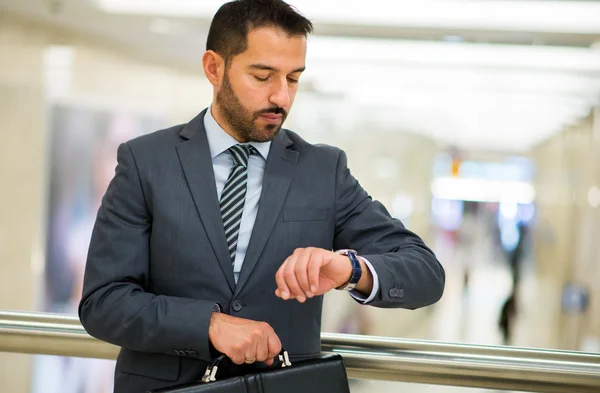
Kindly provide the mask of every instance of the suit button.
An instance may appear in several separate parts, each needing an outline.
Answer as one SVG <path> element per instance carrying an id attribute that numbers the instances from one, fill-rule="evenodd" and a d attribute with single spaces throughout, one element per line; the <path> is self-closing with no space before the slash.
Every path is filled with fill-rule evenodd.
<path id="1" fill-rule="evenodd" d="M 234 311 L 238 312 L 242 310 L 243 306 L 241 301 L 237 300 L 236 300 L 232 303 L 232 307 Z"/>
<path id="2" fill-rule="evenodd" d="M 199 354 L 195 351 L 190 351 L 189 354 L 189 356 L 193 357 L 197 357 L 198 355 Z"/>

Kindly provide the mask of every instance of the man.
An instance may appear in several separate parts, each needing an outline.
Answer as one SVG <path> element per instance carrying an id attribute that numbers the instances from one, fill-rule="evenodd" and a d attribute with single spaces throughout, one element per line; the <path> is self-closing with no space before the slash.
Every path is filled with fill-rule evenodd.
<path id="1" fill-rule="evenodd" d="M 377 307 L 419 308 L 436 302 L 442 295 L 445 277 L 444 270 L 422 240 L 390 216 L 381 204 L 371 199 L 349 172 L 344 152 L 332 147 L 310 145 L 293 132 L 281 128 L 292 105 L 305 64 L 307 34 L 313 30 L 310 22 L 281 0 L 239 0 L 223 5 L 213 19 L 203 60 L 204 72 L 214 88 L 213 104 L 189 123 L 134 139 L 119 146 L 116 173 L 103 200 L 92 235 L 79 314 L 81 321 L 91 335 L 121 347 L 115 374 L 115 392 L 138 392 L 198 380 L 217 353 L 225 354 L 238 364 L 259 362 L 268 366 L 283 347 L 296 359 L 319 354 L 322 295 L 333 289 L 348 290 L 357 301 Z"/>

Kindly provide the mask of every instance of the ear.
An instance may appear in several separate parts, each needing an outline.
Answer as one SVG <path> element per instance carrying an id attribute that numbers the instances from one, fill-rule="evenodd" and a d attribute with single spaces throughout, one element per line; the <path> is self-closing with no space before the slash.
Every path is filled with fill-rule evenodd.
<path id="1" fill-rule="evenodd" d="M 204 54 L 202 58 L 203 68 L 206 76 L 210 83 L 215 87 L 219 87 L 223 78 L 225 65 L 224 59 L 218 54 L 211 50 L 207 50 Z"/>

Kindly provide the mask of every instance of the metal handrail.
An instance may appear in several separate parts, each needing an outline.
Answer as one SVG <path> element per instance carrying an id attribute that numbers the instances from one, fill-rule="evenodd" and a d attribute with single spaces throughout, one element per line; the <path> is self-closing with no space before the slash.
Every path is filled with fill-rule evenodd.
<path id="1" fill-rule="evenodd" d="M 349 377 L 406 382 L 550 393 L 562 393 L 570 391 L 585 393 L 600 392 L 600 355 L 576 352 L 455 344 L 421 340 L 409 340 L 378 337 L 322 333 L 322 348 L 324 352 L 336 352 L 343 355 Z M 0 311 L 0 351 L 21 353 L 115 359 L 119 348 L 95 339 L 88 335 L 76 317 L 67 315 Z"/>

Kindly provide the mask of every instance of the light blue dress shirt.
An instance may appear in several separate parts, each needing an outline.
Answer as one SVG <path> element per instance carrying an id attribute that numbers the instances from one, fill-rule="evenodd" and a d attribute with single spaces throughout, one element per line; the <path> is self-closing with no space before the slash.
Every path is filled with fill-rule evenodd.
<path id="1" fill-rule="evenodd" d="M 242 215 L 234 264 L 234 277 L 237 284 L 243 262 L 246 254 L 252 231 L 257 215 L 265 168 L 271 145 L 271 142 L 250 142 L 249 144 L 255 147 L 259 154 L 253 154 L 249 157 L 246 199 Z M 212 115 L 210 107 L 203 118 L 212 159 L 218 201 L 233 166 L 233 159 L 227 149 L 239 143 L 221 128 Z M 363 294 L 357 291 L 350 292 L 352 296 L 363 303 L 367 303 L 373 300 L 379 288 L 378 277 L 373 267 L 366 259 L 362 258 L 372 274 L 374 282 L 373 289 L 369 297 L 365 298 Z"/>

